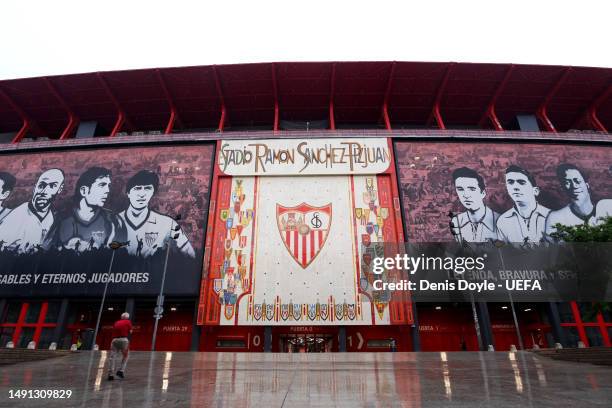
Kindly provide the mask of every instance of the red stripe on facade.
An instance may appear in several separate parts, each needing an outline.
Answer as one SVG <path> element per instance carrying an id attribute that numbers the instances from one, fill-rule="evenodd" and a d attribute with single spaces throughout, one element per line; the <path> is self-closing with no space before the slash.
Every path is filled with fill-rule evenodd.
<path id="1" fill-rule="evenodd" d="M 305 266 L 307 265 L 307 250 L 306 246 L 307 244 L 307 240 L 305 236 L 301 236 L 300 238 L 302 245 L 302 265 Z"/>
<path id="2" fill-rule="evenodd" d="M 315 239 L 314 232 L 315 231 L 311 230 L 309 235 L 310 239 L 310 260 L 312 260 L 314 258 L 315 254 Z"/>

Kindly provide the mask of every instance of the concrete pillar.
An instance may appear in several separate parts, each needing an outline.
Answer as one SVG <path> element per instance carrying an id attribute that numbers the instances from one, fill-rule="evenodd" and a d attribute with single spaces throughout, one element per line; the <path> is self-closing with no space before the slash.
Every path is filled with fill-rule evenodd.
<path id="1" fill-rule="evenodd" d="M 341 352 L 345 352 L 347 351 L 346 342 L 347 344 L 346 337 L 346 329 L 344 326 L 340 326 L 342 327 L 339 327 L 338 336 L 338 351 Z"/>
<path id="2" fill-rule="evenodd" d="M 561 322 L 559 313 L 556 302 L 547 302 L 546 305 L 546 311 L 551 327 L 553 336 L 555 343 L 558 343 L 565 347 L 568 347 L 568 344 L 565 335 L 561 326 Z"/>
<path id="3" fill-rule="evenodd" d="M 494 341 L 492 329 L 487 303 L 483 302 L 477 302 L 476 307 L 483 344 L 483 350 L 488 350 L 488 345 L 494 345 Z"/>
<path id="4" fill-rule="evenodd" d="M 202 326 L 197 325 L 198 305 L 196 301 L 194 308 L 193 318 L 192 323 L 192 337 L 191 342 L 190 351 L 198 351 L 199 347 L 202 330 Z"/>
<path id="5" fill-rule="evenodd" d="M 64 333 L 68 311 L 69 304 L 69 300 L 66 298 L 62 299 L 55 328 L 54 329 L 52 339 L 51 341 L 56 343 L 59 345 L 62 337 Z"/>
<path id="6" fill-rule="evenodd" d="M 6 299 L 2 298 L 4 299 L 0 299 L 0 316 L 3 316 L 3 313 L 6 306 Z"/>
<path id="7" fill-rule="evenodd" d="M 131 320 L 134 321 L 135 300 L 134 298 L 133 298 L 128 298 L 126 299 L 125 312 L 129 313 L 130 317 Z"/>
<path id="8" fill-rule="evenodd" d="M 412 304 L 413 320 L 415 321 L 411 327 L 411 332 L 413 348 L 413 351 L 421 351 L 420 337 L 419 330 L 419 326 L 417 309 L 417 305 L 414 301 Z"/>
<path id="9" fill-rule="evenodd" d="M 272 327 L 270 326 L 265 326 L 264 329 L 264 352 L 272 352 Z"/>

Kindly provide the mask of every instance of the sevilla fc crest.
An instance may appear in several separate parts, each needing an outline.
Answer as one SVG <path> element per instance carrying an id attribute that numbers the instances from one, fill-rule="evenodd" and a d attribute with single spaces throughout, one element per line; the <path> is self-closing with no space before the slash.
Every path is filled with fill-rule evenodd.
<path id="1" fill-rule="evenodd" d="M 281 238 L 290 254 L 299 265 L 305 269 L 317 256 L 325 244 L 331 224 L 332 214 L 332 205 L 331 203 L 321 207 L 316 207 L 303 203 L 295 207 L 287 207 L 277 204 L 276 211 L 277 223 Z"/>

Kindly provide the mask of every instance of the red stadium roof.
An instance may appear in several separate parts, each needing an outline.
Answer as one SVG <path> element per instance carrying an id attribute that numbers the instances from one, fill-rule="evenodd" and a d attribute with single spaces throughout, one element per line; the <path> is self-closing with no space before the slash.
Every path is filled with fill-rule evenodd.
<path id="1" fill-rule="evenodd" d="M 110 134 L 119 131 L 140 131 L 157 130 L 169 132 L 212 130 L 278 129 L 281 121 L 312 121 L 327 120 L 330 128 L 371 128 L 512 129 L 517 114 L 535 114 L 543 130 L 564 132 L 570 129 L 590 129 L 602 131 L 612 128 L 612 68 L 492 64 L 398 62 L 314 62 L 310 63 L 267 63 L 151 69 L 92 73 L 0 81 L 0 132 L 15 132 L 27 127 L 27 136 L 73 137 L 78 121 L 96 121 Z"/>

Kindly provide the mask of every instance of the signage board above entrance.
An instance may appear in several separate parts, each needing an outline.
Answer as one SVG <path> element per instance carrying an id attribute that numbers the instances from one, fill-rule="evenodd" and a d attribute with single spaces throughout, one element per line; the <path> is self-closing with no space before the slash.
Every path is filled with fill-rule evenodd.
<path id="1" fill-rule="evenodd" d="M 326 138 L 324 139 L 276 139 L 254 140 L 225 140 L 220 142 L 217 161 L 220 171 L 225 174 L 235 176 L 270 175 L 274 176 L 287 175 L 339 175 L 362 174 L 377 174 L 385 172 L 391 163 L 391 152 L 387 138 Z"/>

